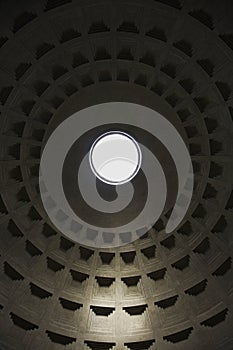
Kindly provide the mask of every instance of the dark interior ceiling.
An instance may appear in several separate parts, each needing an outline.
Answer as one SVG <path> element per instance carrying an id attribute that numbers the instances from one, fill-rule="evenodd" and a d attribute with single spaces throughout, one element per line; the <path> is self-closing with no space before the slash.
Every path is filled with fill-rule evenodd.
<path id="1" fill-rule="evenodd" d="M 233 284 L 232 261 L 233 242 L 232 229 L 233 219 L 232 162 L 233 140 L 233 1 L 183 0 L 19 0 L 1 1 L 0 6 L 0 271 L 0 350 L 68 349 L 73 350 L 113 349 L 118 350 L 188 350 L 194 349 L 233 350 Z M 113 249 L 96 249 L 82 246 L 67 239 L 50 223 L 41 203 L 38 182 L 41 151 L 48 137 L 58 124 L 75 112 L 89 106 L 110 101 L 135 102 L 161 112 L 179 131 L 190 151 L 195 175 L 195 187 L 190 210 L 176 231 L 168 235 L 164 229 L 169 216 L 166 212 L 144 236 L 131 244 Z"/>

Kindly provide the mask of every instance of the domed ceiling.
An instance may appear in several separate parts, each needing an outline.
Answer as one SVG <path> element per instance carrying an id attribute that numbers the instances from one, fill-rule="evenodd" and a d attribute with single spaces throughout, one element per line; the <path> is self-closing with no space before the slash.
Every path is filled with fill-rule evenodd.
<path id="1" fill-rule="evenodd" d="M 0 3 L 0 240 L 0 350 L 91 350 L 197 350 L 233 350 L 233 276 L 232 269 L 233 231 L 233 11 L 232 1 L 184 0 L 20 0 L 2 1 Z M 101 133 L 117 129 L 130 133 L 156 156 L 164 170 L 167 184 L 167 198 L 163 211 L 148 230 L 137 233 L 136 238 L 131 231 L 119 235 L 119 244 L 113 245 L 114 228 L 135 216 L 144 208 L 148 188 L 145 174 L 141 172 L 135 177 L 134 186 L 135 194 L 126 213 L 99 215 L 84 205 L 81 194 L 76 192 L 76 169 L 94 141 Z M 191 158 L 194 177 L 194 189 L 189 207 L 182 221 L 170 233 L 166 230 L 178 190 L 178 168 L 165 146 L 148 129 L 146 117 L 143 113 L 138 124 L 126 115 L 114 121 L 111 115 L 103 124 L 97 112 L 95 122 L 85 121 L 88 127 L 72 146 L 64 161 L 62 184 L 73 210 L 88 222 L 85 232 L 85 240 L 80 239 L 84 231 L 77 223 L 71 227 L 76 237 L 66 234 L 66 223 L 61 228 L 53 222 L 42 200 L 43 192 L 39 182 L 41 157 L 55 131 L 72 116 L 107 103 L 123 103 L 143 107 L 161 115 L 182 138 Z M 96 184 L 99 195 L 111 204 L 118 194 L 97 180 Z M 53 157 L 59 159 L 60 145 L 68 136 L 63 134 Z M 67 222 L 67 217 L 61 211 L 58 221 Z M 107 222 L 112 233 L 102 232 Z M 100 231 L 92 229 L 95 222 L 100 224 Z M 81 121 L 77 128 L 77 135 L 81 133 Z M 158 199 L 155 195 L 155 208 Z"/>

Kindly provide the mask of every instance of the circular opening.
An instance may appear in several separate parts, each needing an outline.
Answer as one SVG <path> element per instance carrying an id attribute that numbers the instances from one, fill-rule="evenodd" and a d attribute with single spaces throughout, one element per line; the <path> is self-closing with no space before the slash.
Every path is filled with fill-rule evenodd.
<path id="1" fill-rule="evenodd" d="M 113 131 L 101 135 L 93 144 L 90 151 L 90 166 L 96 177 L 107 184 L 118 185 L 131 181 L 137 174 L 141 166 L 141 151 L 137 142 L 129 135 L 123 132 L 117 131 Z"/>

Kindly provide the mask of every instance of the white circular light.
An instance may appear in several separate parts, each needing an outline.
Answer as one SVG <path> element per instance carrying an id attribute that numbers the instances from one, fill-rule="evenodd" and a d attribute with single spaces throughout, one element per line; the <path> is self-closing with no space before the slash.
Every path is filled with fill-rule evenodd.
<path id="1" fill-rule="evenodd" d="M 138 172 L 141 166 L 141 151 L 137 142 L 129 135 L 123 132 L 117 131 L 113 131 L 101 135 L 94 143 L 91 148 L 89 156 L 90 164 L 92 170 L 97 178 L 108 184 L 115 185 L 123 184 L 132 180 Z"/>

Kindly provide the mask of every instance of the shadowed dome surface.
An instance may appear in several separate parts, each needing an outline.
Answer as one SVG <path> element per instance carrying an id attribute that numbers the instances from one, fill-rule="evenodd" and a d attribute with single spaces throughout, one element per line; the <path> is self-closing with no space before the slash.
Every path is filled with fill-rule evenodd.
<path id="1" fill-rule="evenodd" d="M 233 28 L 232 1 L 176 0 L 122 0 L 118 1 L 100 0 L 55 0 L 0 1 L 0 7 L 0 207 L 0 350 L 39 350 L 43 349 L 98 350 L 192 350 L 196 349 L 233 350 L 232 328 L 233 280 L 232 264 L 233 238 L 232 230 L 233 218 L 232 156 L 233 148 Z M 189 150 L 193 164 L 195 185 L 191 204 L 185 218 L 176 230 L 170 234 L 164 233 L 176 193 L 177 180 L 169 157 L 161 145 L 142 131 L 130 126 L 121 131 L 137 133 L 159 152 L 158 157 L 164 160 L 170 192 L 164 212 L 151 230 L 131 244 L 125 244 L 124 237 L 120 248 L 97 249 L 75 243 L 67 238 L 52 225 L 42 205 L 39 188 L 39 169 L 41 154 L 48 138 L 59 124 L 77 111 L 102 103 L 118 101 L 142 104 L 162 114 L 178 130 Z M 99 183 L 99 190 L 106 199 L 109 192 Z M 141 208 L 140 197 L 143 193 L 138 195 L 135 210 Z M 94 131 L 86 136 L 90 139 L 96 135 Z M 107 131 L 101 127 L 97 133 Z"/>

